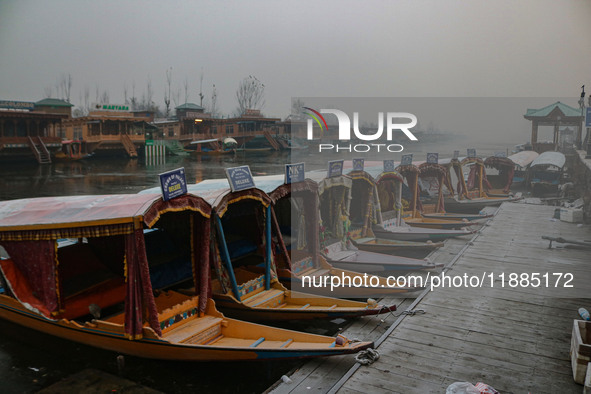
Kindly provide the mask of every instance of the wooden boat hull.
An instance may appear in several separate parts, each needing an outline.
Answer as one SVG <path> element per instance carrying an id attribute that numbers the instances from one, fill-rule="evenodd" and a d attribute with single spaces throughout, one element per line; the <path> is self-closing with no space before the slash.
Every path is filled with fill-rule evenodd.
<path id="1" fill-rule="evenodd" d="M 327 263 L 323 263 L 321 268 L 309 270 L 299 275 L 294 275 L 288 270 L 278 270 L 278 276 L 280 281 L 287 289 L 302 291 L 317 295 L 324 295 L 332 297 L 363 299 L 371 298 L 392 297 L 412 298 L 418 296 L 419 292 L 425 289 L 422 287 L 404 287 L 396 286 L 393 279 L 389 284 L 387 278 L 376 276 L 370 280 L 367 272 L 361 273 L 337 268 L 332 266 Z M 317 287 L 303 287 L 303 276 L 307 276 L 306 280 L 308 281 L 316 279 Z M 336 277 L 335 285 L 340 283 L 345 280 L 354 285 L 342 286 L 332 286 L 331 277 Z"/>
<path id="2" fill-rule="evenodd" d="M 443 264 L 434 264 L 429 261 L 410 258 L 370 252 L 359 250 L 354 250 L 347 253 L 329 255 L 326 260 L 336 268 L 348 270 L 354 270 L 373 274 L 388 275 L 401 275 L 413 272 L 417 272 L 435 270 L 443 267 Z"/>
<path id="3" fill-rule="evenodd" d="M 356 247 L 364 251 L 389 254 L 406 257 L 423 258 L 432 251 L 443 245 L 443 242 L 430 242 L 432 241 L 422 242 L 404 241 L 376 238 L 362 238 L 353 241 Z"/>
<path id="4" fill-rule="evenodd" d="M 490 218 L 494 215 L 490 214 L 480 214 L 458 213 L 447 212 L 445 213 L 433 213 L 427 214 L 423 213 L 422 215 L 424 218 L 428 218 L 446 220 L 459 220 L 478 221 Z"/>
<path id="5" fill-rule="evenodd" d="M 283 305 L 276 303 L 270 298 L 264 300 L 265 294 L 260 292 L 262 304 L 257 298 L 250 306 L 244 302 L 240 302 L 230 294 L 213 294 L 216 304 L 223 313 L 238 319 L 258 322 L 259 321 L 301 320 L 320 319 L 351 318 L 390 312 L 396 310 L 396 305 L 389 306 L 373 305 L 363 302 L 352 301 L 286 290 L 280 283 L 275 283 L 272 289 L 281 290 L 285 297 Z"/>
<path id="6" fill-rule="evenodd" d="M 404 219 L 406 224 L 413 227 L 429 228 L 440 229 L 450 229 L 448 230 L 458 229 L 479 224 L 474 222 L 448 219 L 448 220 L 443 219 L 422 217 L 420 218 L 414 218 Z"/>
<path id="7" fill-rule="evenodd" d="M 233 154 L 237 152 L 234 150 L 221 150 L 201 151 L 189 150 L 185 150 L 185 152 L 187 152 L 195 156 L 209 156 L 226 155 Z"/>
<path id="8" fill-rule="evenodd" d="M 295 335 L 301 338 L 307 338 L 308 342 L 294 349 L 283 349 L 279 347 L 269 348 L 243 346 L 237 347 L 206 345 L 197 345 L 173 343 L 160 338 L 149 329 L 144 328 L 144 338 L 137 340 L 130 340 L 124 336 L 123 326 L 101 321 L 96 321 L 82 325 L 64 319 L 57 321 L 50 320 L 27 310 L 15 299 L 5 296 L 0 296 L 0 318 L 51 335 L 98 348 L 139 357 L 167 360 L 194 361 L 226 361 L 303 358 L 348 354 L 353 353 L 373 346 L 372 342 L 351 343 L 344 346 L 335 346 L 328 337 L 263 326 L 251 323 L 239 322 L 244 325 L 244 329 L 258 330 L 263 335 L 268 335 L 272 332 L 285 334 L 285 339 Z M 231 319 L 226 319 L 230 324 L 237 321 Z"/>
<path id="9" fill-rule="evenodd" d="M 391 226 L 386 223 L 385 227 L 380 225 L 374 225 L 372 229 L 373 232 L 376 237 L 382 239 L 406 241 L 425 242 L 429 241 L 436 242 L 440 242 L 446 239 L 451 238 L 468 235 L 472 233 L 472 232 L 466 229 L 449 230 L 443 229 L 436 229 L 416 227 L 406 226 Z"/>
<path id="10" fill-rule="evenodd" d="M 519 200 L 522 197 L 517 195 L 512 197 L 482 198 L 466 199 L 464 200 L 448 199 L 445 200 L 445 206 L 448 210 L 453 212 L 472 213 L 478 213 L 483 209 L 488 206 L 500 206 L 504 202 L 511 202 Z"/>

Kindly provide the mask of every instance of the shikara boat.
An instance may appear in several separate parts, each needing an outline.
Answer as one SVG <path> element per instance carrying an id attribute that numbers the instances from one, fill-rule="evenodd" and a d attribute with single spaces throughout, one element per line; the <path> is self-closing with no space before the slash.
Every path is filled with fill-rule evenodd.
<path id="1" fill-rule="evenodd" d="M 391 254 L 407 257 L 424 257 L 431 252 L 439 247 L 443 246 L 443 242 L 430 242 L 432 241 L 422 242 L 405 241 L 384 239 L 370 237 L 368 238 L 361 238 L 353 241 L 356 247 L 362 250 L 378 253 Z"/>
<path id="2" fill-rule="evenodd" d="M 74 161 L 86 159 L 91 157 L 92 155 L 87 153 L 85 148 L 85 144 L 83 141 L 75 140 L 67 140 L 62 142 L 62 149 L 54 154 L 54 158 L 58 161 Z"/>
<path id="3" fill-rule="evenodd" d="M 343 250 L 338 250 L 328 254 L 330 258 L 327 257 L 328 262 L 334 267 L 346 270 L 354 270 L 364 272 L 370 274 L 386 276 L 389 275 L 403 275 L 409 273 L 431 271 L 438 270 L 443 268 L 443 264 L 435 264 L 429 261 L 422 259 L 409 258 L 365 251 L 357 249 L 345 249 Z"/>
<path id="4" fill-rule="evenodd" d="M 505 197 L 513 195 L 510 187 L 522 185 L 526 178 L 526 172 L 531 162 L 539 156 L 535 151 L 522 151 L 508 157 L 498 156 L 492 156 L 485 159 L 484 163 L 487 168 L 492 168 L 499 173 L 495 175 L 487 174 L 486 178 L 489 180 L 493 188 L 486 190 L 487 195 L 491 197 Z"/>
<path id="5" fill-rule="evenodd" d="M 0 318 L 52 335 L 96 347 L 134 356 L 159 359 L 192 361 L 276 359 L 324 356 L 352 353 L 373 345 L 369 342 L 352 342 L 343 337 L 334 338 L 274 328 L 227 318 L 218 311 L 209 296 L 209 237 L 211 206 L 198 197 L 185 195 L 166 202 L 153 194 L 38 198 L 0 202 L 0 245 L 6 250 L 8 258 L 0 259 L 0 275 L 2 292 L 0 296 Z M 163 291 L 153 288 L 151 274 L 154 269 L 167 265 L 177 259 L 186 259 L 193 270 L 194 293 L 184 294 L 173 290 Z M 164 233 L 176 244 L 176 255 L 154 254 L 146 248 L 145 236 L 150 228 Z"/>
<path id="6" fill-rule="evenodd" d="M 484 163 L 481 158 L 473 157 L 467 157 L 461 160 L 452 158 L 446 165 L 448 173 L 448 178 L 452 180 L 452 170 L 457 180 L 457 191 L 450 190 L 450 195 L 446 197 L 444 202 L 447 209 L 452 212 L 478 213 L 487 206 L 498 206 L 505 202 L 511 202 L 521 199 L 521 193 L 517 193 L 515 196 L 495 197 L 488 196 L 485 190 L 485 183 L 487 188 L 492 189 L 492 187 L 486 178 Z M 465 179 L 463 173 L 464 166 L 471 166 L 467 182 Z"/>
<path id="7" fill-rule="evenodd" d="M 563 168 L 566 161 L 565 155 L 560 152 L 549 151 L 541 153 L 530 165 L 530 186 L 532 190 L 532 194 L 536 196 L 540 196 L 553 193 L 556 194 L 562 177 Z"/>
<path id="8" fill-rule="evenodd" d="M 215 231 L 214 252 L 211 257 L 216 277 L 212 281 L 212 289 L 213 297 L 220 309 L 229 315 L 255 321 L 268 320 L 293 320 L 343 317 L 344 318 L 379 314 L 395 310 L 395 305 L 390 306 L 378 305 L 376 301 L 360 302 L 317 296 L 312 294 L 288 290 L 279 281 L 273 251 L 275 247 L 272 232 L 272 210 L 270 197 L 257 187 L 232 193 L 228 188 L 218 189 L 224 180 L 214 180 L 188 186 L 189 192 L 202 197 L 214 207 L 213 219 Z M 263 273 L 252 267 L 263 268 Z"/>
<path id="9" fill-rule="evenodd" d="M 372 228 L 374 224 L 381 223 L 380 205 L 377 190 L 371 176 L 364 171 L 354 171 L 345 176 L 339 176 L 324 178 L 319 181 L 320 211 L 321 220 L 325 234 L 320 236 L 324 243 L 324 250 L 332 251 L 335 247 L 327 247 L 336 243 L 340 243 L 348 248 L 352 245 L 358 249 L 365 250 L 360 244 L 368 243 L 373 239 L 384 248 L 383 253 L 405 257 L 424 257 L 434 248 L 432 243 L 416 241 L 403 241 L 381 242 L 380 238 L 375 236 Z M 436 243 L 436 247 L 442 245 Z M 328 259 L 332 257 L 327 254 Z"/>
<path id="10" fill-rule="evenodd" d="M 342 285 L 331 289 L 325 286 L 312 289 L 313 293 L 329 294 L 335 297 L 362 298 L 384 296 L 400 296 L 409 297 L 423 288 L 395 286 L 395 282 L 389 283 L 386 278 L 376 277 L 372 286 L 365 284 L 359 286 L 354 284 L 364 283 L 366 276 L 368 272 L 363 264 L 356 265 L 349 263 L 349 269 L 345 269 L 327 262 L 326 257 L 319 254 L 318 197 L 318 185 L 308 178 L 300 182 L 284 183 L 284 176 L 264 176 L 255 178 L 256 184 L 270 196 L 273 203 L 272 217 L 274 234 L 280 245 L 280 251 L 275 255 L 279 279 L 286 288 L 302 290 L 302 278 L 338 277 L 350 285 Z M 388 259 L 389 265 L 394 265 L 395 261 L 387 256 L 377 255 L 378 258 Z M 416 261 L 414 267 L 425 265 L 424 261 Z"/>
<path id="11" fill-rule="evenodd" d="M 444 202 L 443 187 L 446 186 L 451 189 L 446 169 L 441 165 L 434 163 L 423 163 L 418 166 L 412 164 L 402 165 L 397 168 L 398 172 L 405 178 L 412 195 L 407 203 L 408 207 L 403 217 L 406 224 L 413 227 L 445 229 L 450 230 L 459 229 L 477 224 L 472 221 L 435 218 L 431 217 L 424 217 L 421 212 L 426 211 L 432 213 L 445 213 Z M 419 178 L 431 178 L 436 185 L 435 198 L 434 203 L 427 204 L 422 202 L 419 196 L 420 195 Z"/>
<path id="12" fill-rule="evenodd" d="M 373 166 L 365 169 L 375 180 L 378 193 L 381 215 L 381 222 L 372 225 L 372 230 L 375 237 L 382 239 L 422 242 L 430 241 L 435 242 L 442 241 L 449 238 L 470 234 L 471 232 L 465 229 L 452 230 L 428 228 L 412 227 L 406 224 L 402 218 L 403 214 L 402 197 L 404 185 L 402 175 L 396 171 L 392 169 L 385 171 L 382 166 Z M 408 195 L 412 197 L 412 192 L 408 191 Z"/>
<path id="13" fill-rule="evenodd" d="M 184 151 L 194 155 L 222 155 L 235 154 L 237 150 L 237 145 L 236 141 L 232 138 L 227 138 L 223 140 L 212 138 L 214 139 L 209 139 L 193 141 L 190 144 L 190 148 Z"/>
<path id="14" fill-rule="evenodd" d="M 515 165 L 514 174 L 512 183 L 512 187 L 516 187 L 523 186 L 527 185 L 527 172 L 532 161 L 536 159 L 539 155 L 536 151 L 527 150 L 525 151 L 521 151 L 509 156 L 509 158 Z"/>

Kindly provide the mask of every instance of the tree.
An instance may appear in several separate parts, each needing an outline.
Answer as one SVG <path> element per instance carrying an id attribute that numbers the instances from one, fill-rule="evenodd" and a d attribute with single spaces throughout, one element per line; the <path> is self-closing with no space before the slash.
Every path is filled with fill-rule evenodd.
<path id="1" fill-rule="evenodd" d="M 130 102 L 132 110 L 137 110 L 138 105 L 138 101 L 135 94 L 135 81 L 132 81 L 132 94 L 130 99 Z"/>
<path id="2" fill-rule="evenodd" d="M 243 79 L 240 83 L 236 92 L 236 97 L 238 102 L 237 113 L 238 116 L 243 115 L 247 109 L 256 109 L 260 110 L 264 107 L 265 103 L 264 93 L 265 85 L 254 76 L 250 75 L 249 77 Z"/>
<path id="3" fill-rule="evenodd" d="M 299 120 L 299 119 L 303 118 L 304 107 L 305 105 L 304 101 L 299 98 L 292 100 L 291 115 L 291 119 L 295 119 Z"/>
<path id="4" fill-rule="evenodd" d="M 203 69 L 201 70 L 200 79 L 200 89 L 199 93 L 200 101 L 200 106 L 203 107 L 203 101 L 204 97 L 202 89 L 203 83 Z"/>
<path id="5" fill-rule="evenodd" d="M 219 109 L 217 103 L 217 92 L 215 84 L 214 83 L 211 95 L 210 102 L 207 98 L 205 101 L 204 107 L 205 111 L 206 112 L 210 114 L 212 118 L 218 118 L 220 114 L 219 113 Z"/>
<path id="6" fill-rule="evenodd" d="M 185 77 L 184 84 L 184 93 L 185 91 L 184 101 L 185 105 L 188 101 L 189 99 L 189 86 L 187 77 Z"/>
<path id="7" fill-rule="evenodd" d="M 172 67 L 170 67 L 166 72 L 166 79 L 167 85 L 165 88 L 164 103 L 165 101 L 165 116 L 168 118 L 170 114 L 171 89 L 172 77 Z"/>
<path id="8" fill-rule="evenodd" d="M 62 74 L 59 81 L 58 86 L 58 90 L 62 99 L 68 102 L 70 102 L 70 98 L 72 83 L 72 79 L 71 74 Z"/>

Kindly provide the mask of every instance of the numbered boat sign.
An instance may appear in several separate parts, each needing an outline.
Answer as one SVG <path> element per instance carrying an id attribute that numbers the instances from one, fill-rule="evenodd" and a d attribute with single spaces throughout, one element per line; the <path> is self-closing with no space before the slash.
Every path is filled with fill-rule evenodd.
<path id="1" fill-rule="evenodd" d="M 353 164 L 353 171 L 364 171 L 364 159 L 360 158 L 355 159 L 355 157 L 352 162 Z"/>
<path id="2" fill-rule="evenodd" d="M 394 160 L 384 160 L 383 163 L 383 171 L 386 172 L 391 172 L 395 170 L 395 164 Z"/>
<path id="3" fill-rule="evenodd" d="M 284 183 L 287 184 L 302 182 L 305 180 L 305 163 L 297 163 L 293 164 L 285 164 L 285 176 Z"/>
<path id="4" fill-rule="evenodd" d="M 339 160 L 337 161 L 329 161 L 328 164 L 328 178 L 333 177 L 340 176 L 342 175 L 343 167 L 344 160 Z"/>
<path id="5" fill-rule="evenodd" d="M 232 192 L 244 190 L 256 187 L 249 167 L 250 166 L 246 165 L 241 167 L 227 168 L 226 171 L 226 175 L 231 188 Z"/>
<path id="6" fill-rule="evenodd" d="M 185 194 L 187 193 L 187 185 L 184 168 L 179 168 L 174 170 L 160 174 L 159 175 L 163 200 L 167 201 Z"/>

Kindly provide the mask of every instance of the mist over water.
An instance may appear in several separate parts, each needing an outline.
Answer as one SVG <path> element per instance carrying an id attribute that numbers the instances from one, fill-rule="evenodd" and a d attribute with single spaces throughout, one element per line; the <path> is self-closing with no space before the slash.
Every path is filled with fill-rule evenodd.
<path id="1" fill-rule="evenodd" d="M 454 150 L 459 150 L 461 156 L 466 154 L 466 148 L 476 148 L 477 155 L 486 157 L 501 151 L 511 151 L 514 145 L 525 141 L 518 139 L 511 141 L 497 141 L 482 142 L 483 137 L 447 136 L 433 141 L 403 142 L 404 150 L 400 153 L 350 153 L 346 151 L 337 153 L 317 153 L 312 146 L 309 151 L 294 151 L 291 155 L 287 152 L 257 153 L 248 153 L 240 152 L 235 155 L 192 157 L 167 157 L 154 163 L 147 163 L 143 160 L 118 158 L 91 159 L 74 162 L 56 162 L 49 165 L 39 165 L 34 162 L 5 163 L 0 166 L 0 200 L 50 196 L 128 193 L 136 193 L 144 189 L 160 185 L 158 174 L 180 167 L 185 167 L 188 183 L 195 183 L 207 179 L 225 178 L 225 169 L 242 165 L 249 165 L 253 175 L 284 174 L 284 165 L 293 162 L 305 162 L 307 170 L 325 169 L 328 161 L 341 159 L 364 158 L 368 160 L 379 160 L 392 159 L 399 161 L 402 154 L 413 153 L 413 161 L 424 161 L 428 152 L 438 152 L 440 158 L 451 157 Z"/>

